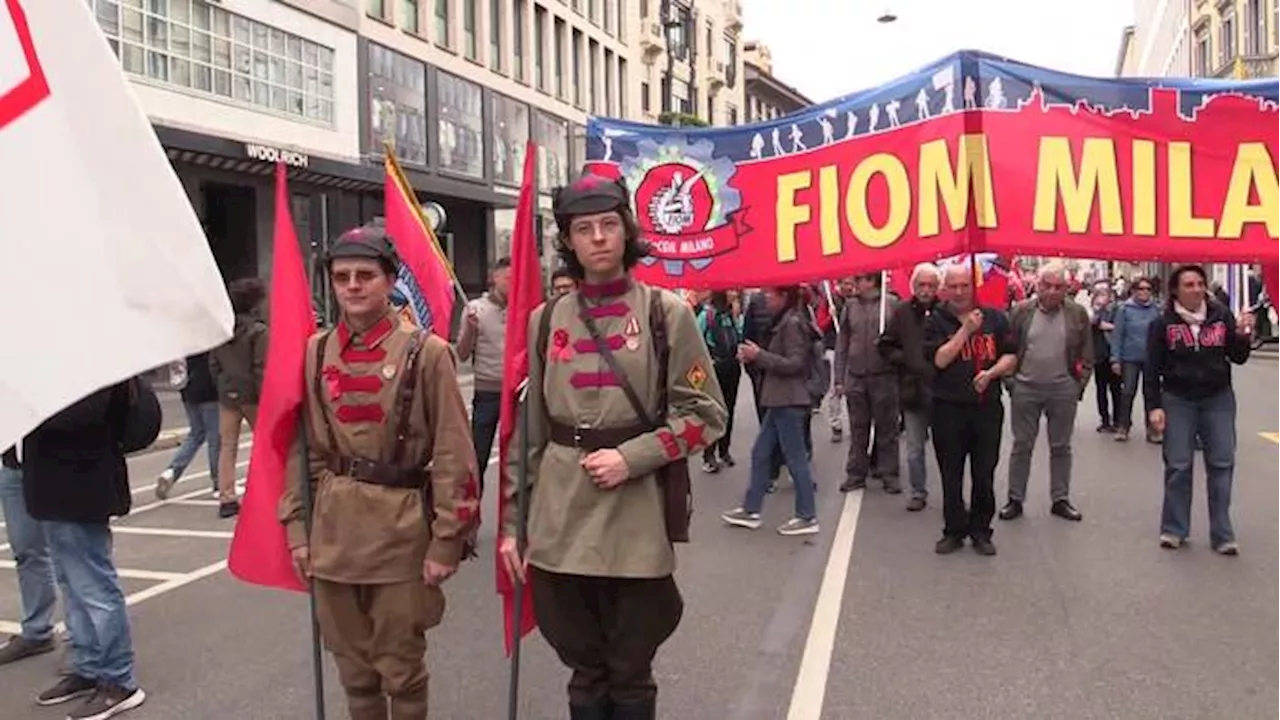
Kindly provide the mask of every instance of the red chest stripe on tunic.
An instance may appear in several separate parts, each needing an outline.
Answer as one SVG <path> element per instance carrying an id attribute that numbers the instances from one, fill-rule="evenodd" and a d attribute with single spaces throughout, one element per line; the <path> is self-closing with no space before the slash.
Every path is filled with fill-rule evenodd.
<path id="1" fill-rule="evenodd" d="M 335 410 L 335 416 L 339 422 L 346 424 L 363 423 L 381 423 L 385 418 L 385 412 L 379 404 L 346 404 L 338 406 Z"/>
<path id="2" fill-rule="evenodd" d="M 356 376 L 341 372 L 334 367 L 330 374 L 330 368 L 326 368 L 326 376 L 331 376 L 339 394 L 354 393 L 376 394 L 383 388 L 383 379 L 377 375 Z"/>
<path id="3" fill-rule="evenodd" d="M 370 349 L 358 349 L 353 346 L 345 348 L 340 354 L 340 357 L 345 364 L 375 363 L 383 361 L 386 357 L 387 353 L 382 347 L 378 347 Z"/>
<path id="4" fill-rule="evenodd" d="M 571 375 L 570 380 L 571 386 L 576 389 L 612 387 L 619 387 L 620 383 L 614 374 L 610 371 L 602 372 L 576 372 Z"/>
<path id="5" fill-rule="evenodd" d="M 588 316 L 594 319 L 608 318 L 613 317 L 624 317 L 629 314 L 630 309 L 627 304 L 620 302 L 613 302 L 596 306 L 592 306 L 588 307 L 587 312 Z"/>
<path id="6" fill-rule="evenodd" d="M 583 338 L 575 341 L 573 346 L 575 351 L 579 353 L 598 353 L 598 348 L 596 342 L 590 338 Z M 621 335 L 611 335 L 604 338 L 607 345 L 613 351 L 621 350 L 625 343 L 625 337 Z"/>

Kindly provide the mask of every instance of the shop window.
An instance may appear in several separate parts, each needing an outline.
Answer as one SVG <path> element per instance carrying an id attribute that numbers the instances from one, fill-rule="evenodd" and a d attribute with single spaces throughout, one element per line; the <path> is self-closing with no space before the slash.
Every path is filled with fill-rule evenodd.
<path id="1" fill-rule="evenodd" d="M 516 185 L 521 184 L 526 146 L 529 140 L 530 132 L 529 107 L 525 104 L 494 92 L 491 98 L 490 112 L 491 110 L 490 127 L 492 132 L 494 177 L 495 181 Z"/>
<path id="2" fill-rule="evenodd" d="M 437 89 L 439 113 L 439 134 L 438 138 L 439 166 L 443 169 L 478 178 L 484 177 L 483 150 L 484 124 L 482 93 L 480 86 L 453 75 L 440 71 L 437 77 Z"/>
<path id="3" fill-rule="evenodd" d="M 569 184 L 569 125 L 566 120 L 539 111 L 534 117 L 534 135 L 538 150 L 539 188 L 545 192 L 550 192 L 553 187 Z"/>
<path id="4" fill-rule="evenodd" d="M 149 81 L 215 96 L 266 111 L 333 126 L 335 122 L 334 50 L 304 38 L 232 13 L 201 0 L 151 0 L 145 4 L 107 0 L 90 0 L 102 31 L 127 73 L 144 77 Z"/>
<path id="5" fill-rule="evenodd" d="M 425 66 L 416 60 L 373 43 L 368 43 L 369 101 L 369 153 L 381 154 L 385 142 L 392 141 L 397 158 L 407 163 L 426 165 L 427 159 Z"/>

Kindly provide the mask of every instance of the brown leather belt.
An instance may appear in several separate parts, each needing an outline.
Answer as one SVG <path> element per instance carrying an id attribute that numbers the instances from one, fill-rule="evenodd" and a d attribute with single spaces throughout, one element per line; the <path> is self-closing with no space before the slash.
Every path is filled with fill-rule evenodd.
<path id="1" fill-rule="evenodd" d="M 603 449 L 612 449 L 648 431 L 647 427 L 637 426 L 618 428 L 581 428 L 561 424 L 550 420 L 550 441 L 558 445 L 579 449 L 588 452 Z"/>
<path id="2" fill-rule="evenodd" d="M 421 489 L 429 485 L 430 473 L 426 470 L 398 468 L 390 465 L 362 458 L 331 457 L 327 464 L 329 470 L 338 476 L 348 477 L 361 482 L 389 487 L 412 489 Z"/>

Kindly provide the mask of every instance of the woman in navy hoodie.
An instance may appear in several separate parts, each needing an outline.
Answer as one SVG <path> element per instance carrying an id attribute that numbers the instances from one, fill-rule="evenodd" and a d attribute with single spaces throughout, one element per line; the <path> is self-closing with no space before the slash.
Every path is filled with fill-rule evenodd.
<path id="1" fill-rule="evenodd" d="M 1244 364 L 1250 353 L 1254 317 L 1246 312 L 1236 321 L 1229 309 L 1209 296 L 1205 270 L 1197 264 L 1178 267 L 1169 278 L 1167 303 L 1163 314 L 1151 324 L 1144 380 L 1151 427 L 1164 435 L 1163 453 L 1165 489 L 1161 523 L 1160 546 L 1170 549 L 1181 547 L 1189 535 L 1194 456 L 1197 434 L 1202 441 L 1205 462 L 1211 548 L 1222 555 L 1237 555 L 1238 549 L 1229 513 L 1236 452 L 1236 405 L 1230 364 Z"/>

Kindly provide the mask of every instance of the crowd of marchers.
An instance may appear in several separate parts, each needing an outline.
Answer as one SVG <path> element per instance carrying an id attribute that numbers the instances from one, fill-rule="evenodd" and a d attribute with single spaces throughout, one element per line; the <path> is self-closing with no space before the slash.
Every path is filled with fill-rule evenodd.
<path id="1" fill-rule="evenodd" d="M 528 318 L 529 370 L 526 422 L 516 430 L 502 482 L 498 557 L 508 576 L 532 591 L 532 609 L 543 636 L 570 672 L 566 699 L 571 720 L 652 720 L 658 716 L 653 658 L 679 626 L 685 604 L 674 577 L 676 544 L 687 540 L 690 505 L 688 460 L 700 458 L 707 474 L 733 465 L 734 416 L 742 374 L 749 379 L 759 420 L 742 503 L 721 516 L 728 525 L 758 529 L 764 500 L 787 475 L 795 489 L 794 513 L 777 530 L 787 537 L 819 533 L 812 420 L 825 410 L 834 440 L 849 443 L 841 491 L 902 493 L 900 453 L 905 454 L 909 511 L 921 511 L 930 502 L 925 451 L 931 441 L 939 470 L 944 522 L 937 553 L 952 553 L 968 542 L 982 555 L 994 555 L 995 475 L 1007 404 L 1013 439 L 1002 520 L 1020 518 L 1028 498 L 1032 451 L 1044 416 L 1049 448 L 1049 512 L 1070 522 L 1083 519 L 1070 497 L 1074 414 L 1092 380 L 1106 431 L 1127 439 L 1133 399 L 1140 379 L 1149 439 L 1163 443 L 1165 497 L 1159 528 L 1160 545 L 1178 549 L 1189 536 L 1193 453 L 1202 448 L 1207 470 L 1210 546 L 1225 556 L 1239 552 L 1229 515 L 1235 456 L 1235 405 L 1230 366 L 1248 360 L 1253 315 L 1234 316 L 1208 289 L 1203 268 L 1187 264 L 1170 274 L 1162 303 L 1151 280 L 1134 280 L 1131 299 L 1117 307 L 1101 286 L 1077 303 L 1058 265 L 1041 267 L 1031 297 L 1008 308 L 978 307 L 969 268 L 919 265 L 911 275 L 911 298 L 883 298 L 879 274 L 847 278 L 830 294 L 816 284 L 686 298 L 635 280 L 631 272 L 646 252 L 624 183 L 586 174 L 553 194 L 560 269 L 551 277 L 549 299 Z M 336 327 L 315 333 L 306 350 L 305 457 L 297 456 L 278 510 L 295 568 L 314 595 L 316 617 L 354 720 L 420 720 L 428 715 L 426 634 L 444 618 L 444 585 L 474 549 L 484 474 L 498 429 L 511 279 L 509 262 L 495 264 L 488 292 L 467 306 L 456 346 L 405 321 L 392 299 L 400 261 L 384 226 L 349 229 L 331 244 L 324 262 L 340 312 Z M 93 394 L 47 421 L 4 455 L 3 507 L 22 592 L 22 633 L 0 648 L 0 664 L 53 651 L 55 598 L 62 591 L 70 644 L 63 675 L 35 701 L 48 706 L 82 698 L 69 718 L 103 720 L 142 704 L 124 598 L 114 566 L 109 519 L 129 512 L 130 492 L 125 461 L 138 385 L 132 381 Z M 242 281 L 229 287 L 237 317 L 235 335 L 226 346 L 186 361 L 183 397 L 193 431 L 155 486 L 163 501 L 202 443 L 207 444 L 222 517 L 235 516 L 238 432 L 245 419 L 252 425 L 262 387 L 262 284 Z M 457 380 L 458 357 L 474 365 L 474 394 L 469 414 Z M 528 491 L 528 517 L 516 512 L 522 486 Z M 972 486 L 965 501 L 965 461 Z"/>

